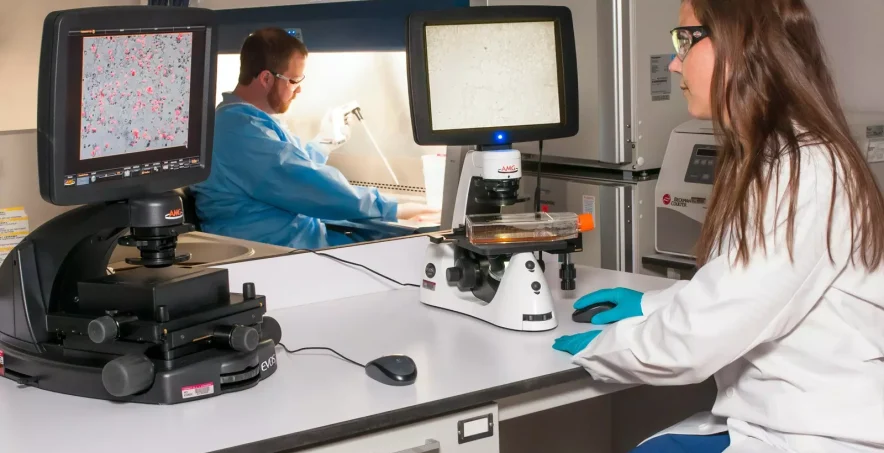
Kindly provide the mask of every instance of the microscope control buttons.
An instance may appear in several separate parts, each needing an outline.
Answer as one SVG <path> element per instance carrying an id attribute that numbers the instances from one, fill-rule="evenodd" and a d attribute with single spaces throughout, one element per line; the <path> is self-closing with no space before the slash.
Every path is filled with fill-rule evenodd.
<path id="1" fill-rule="evenodd" d="M 532 261 L 527 261 L 525 265 L 526 267 L 529 271 L 533 271 L 535 268 L 535 263 Z"/>
<path id="2" fill-rule="evenodd" d="M 541 287 L 541 284 L 538 282 L 536 281 L 531 284 L 531 288 L 535 291 L 540 291 Z"/>
<path id="3" fill-rule="evenodd" d="M 434 264 L 431 263 L 426 265 L 425 272 L 426 276 L 431 279 L 435 277 L 436 273 L 436 269 L 434 265 Z"/>

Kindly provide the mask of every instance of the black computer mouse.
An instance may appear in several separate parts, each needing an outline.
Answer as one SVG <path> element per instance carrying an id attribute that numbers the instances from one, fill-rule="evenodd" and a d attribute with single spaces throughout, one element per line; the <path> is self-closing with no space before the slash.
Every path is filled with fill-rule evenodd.
<path id="1" fill-rule="evenodd" d="M 413 384 L 417 377 L 417 369 L 415 363 L 410 357 L 402 355 L 392 355 L 380 357 L 366 364 L 365 369 L 367 375 L 377 381 L 388 385 L 397 386 L 405 386 Z"/>
<path id="2" fill-rule="evenodd" d="M 615 307 L 616 304 L 609 302 L 598 302 L 577 310 L 572 315 L 572 321 L 580 323 L 591 323 L 592 318 L 596 315 Z"/>

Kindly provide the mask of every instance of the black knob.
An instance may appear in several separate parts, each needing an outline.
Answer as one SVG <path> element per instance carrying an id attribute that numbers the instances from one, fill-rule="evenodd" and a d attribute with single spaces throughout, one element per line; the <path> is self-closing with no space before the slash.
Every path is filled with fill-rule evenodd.
<path id="1" fill-rule="evenodd" d="M 449 283 L 458 283 L 463 277 L 463 271 L 461 268 L 453 267 L 446 270 L 446 278 Z"/>
<path id="2" fill-rule="evenodd" d="M 142 354 L 133 354 L 120 357 L 107 363 L 104 367 L 102 373 L 102 382 L 107 392 L 116 397 L 124 397 L 136 394 L 148 389 L 153 383 L 155 375 L 155 368 L 153 362 Z"/>
<path id="3" fill-rule="evenodd" d="M 271 339 L 274 344 L 279 344 L 280 340 L 281 342 L 282 333 L 280 324 L 273 318 L 268 316 L 264 316 L 261 323 L 262 337 L 262 341 L 267 339 Z"/>
<path id="4" fill-rule="evenodd" d="M 110 316 L 102 316 L 91 321 L 88 325 L 87 330 L 90 340 L 98 344 L 110 343 L 118 337 L 119 333 L 119 327 L 115 319 Z"/>
<path id="5" fill-rule="evenodd" d="M 232 349 L 241 352 L 250 352 L 256 349 L 260 340 L 260 336 L 258 332 L 255 328 L 246 326 L 235 326 L 231 331 L 229 337 L 229 343 Z"/>
<path id="6" fill-rule="evenodd" d="M 243 296 L 244 300 L 248 300 L 255 299 L 256 293 L 255 284 L 251 282 L 243 283 Z"/>
<path id="7" fill-rule="evenodd" d="M 532 261 L 527 261 L 525 265 L 526 265 L 526 267 L 529 271 L 533 271 L 535 268 L 535 263 Z"/>
<path id="8" fill-rule="evenodd" d="M 535 291 L 540 291 L 541 287 L 541 284 L 538 282 L 536 281 L 531 284 L 531 288 Z"/>
<path id="9" fill-rule="evenodd" d="M 455 267 L 447 270 L 446 273 L 450 283 L 456 283 L 458 287 L 461 291 L 469 291 L 474 289 L 480 285 L 482 277 L 479 265 L 470 259 L 466 258 L 460 258 L 455 263 Z M 452 280 L 453 277 L 459 278 Z"/>

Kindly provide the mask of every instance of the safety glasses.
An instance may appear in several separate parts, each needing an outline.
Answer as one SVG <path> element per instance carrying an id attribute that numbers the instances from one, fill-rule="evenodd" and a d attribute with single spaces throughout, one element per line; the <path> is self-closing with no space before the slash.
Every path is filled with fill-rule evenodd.
<path id="1" fill-rule="evenodd" d="M 692 46 L 703 39 L 709 36 L 709 30 L 703 26 L 687 26 L 683 27 L 677 27 L 670 31 L 676 52 L 679 59 L 683 61 L 687 55 Z"/>
<path id="2" fill-rule="evenodd" d="M 276 78 L 287 81 L 288 82 L 292 85 L 294 86 L 299 84 L 303 82 L 307 75 L 303 75 L 295 79 L 287 77 L 283 75 L 278 73 L 272 72 L 272 73 Z"/>

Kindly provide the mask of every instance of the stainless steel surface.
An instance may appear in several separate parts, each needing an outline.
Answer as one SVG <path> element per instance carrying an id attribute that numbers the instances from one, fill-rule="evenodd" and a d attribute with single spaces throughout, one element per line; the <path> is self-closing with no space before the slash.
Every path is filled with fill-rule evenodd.
<path id="1" fill-rule="evenodd" d="M 633 161 L 633 142 L 631 124 L 633 120 L 632 111 L 632 61 L 630 0 L 614 0 L 614 32 L 613 41 L 616 45 L 615 60 L 615 92 L 617 93 L 615 115 L 619 120 L 616 125 L 616 140 L 614 146 L 616 156 L 613 162 L 620 163 L 628 163 Z"/>
<path id="2" fill-rule="evenodd" d="M 582 116 L 591 112 L 598 125 L 597 135 L 598 140 L 595 146 L 589 148 L 584 155 L 561 155 L 553 151 L 550 156 L 581 158 L 609 163 L 622 162 L 622 153 L 618 152 L 618 122 L 618 98 L 620 91 L 616 89 L 619 75 L 615 65 L 618 59 L 617 55 L 620 50 L 620 43 L 616 37 L 617 26 L 614 21 L 618 20 L 614 4 L 620 0 L 596 0 L 597 17 L 595 21 L 597 37 L 595 43 L 597 50 L 596 65 L 588 67 L 595 73 L 597 84 L 595 96 L 597 100 L 597 111 L 580 108 Z M 589 61 L 581 65 L 579 60 L 580 75 L 579 84 L 594 83 L 584 72 Z M 581 92 L 581 101 L 585 93 Z M 586 104 L 581 102 L 581 107 Z"/>
<path id="3" fill-rule="evenodd" d="M 449 146 L 446 151 L 446 165 L 443 186 L 443 195 L 441 215 L 441 230 L 448 230 L 453 228 L 452 222 L 458 191 L 460 177 L 466 155 L 469 151 L 469 147 Z"/>
<path id="4" fill-rule="evenodd" d="M 552 162 L 626 170 L 656 169 L 661 165 L 669 132 L 677 125 L 689 118 L 685 100 L 678 88 L 678 75 L 670 76 L 670 97 L 653 97 L 651 87 L 651 60 L 656 56 L 657 62 L 664 65 L 674 52 L 667 32 L 676 24 L 681 0 L 548 0 L 543 3 L 570 7 L 574 20 L 579 83 L 580 131 L 576 136 L 545 142 L 544 157 Z M 536 160 L 538 148 L 536 143 L 518 143 L 514 147 L 522 152 L 526 160 Z M 520 5 L 536 3 L 529 0 L 489 0 L 491 5 Z"/>
<path id="5" fill-rule="evenodd" d="M 192 254 L 191 259 L 178 265 L 184 267 L 199 267 L 233 263 L 246 260 L 272 257 L 288 254 L 296 250 L 291 248 L 259 243 L 200 232 L 193 232 L 179 236 L 177 252 L 181 253 L 188 252 Z M 139 257 L 140 253 L 137 248 L 118 246 L 114 249 L 108 266 L 116 271 L 134 268 L 135 266 L 127 264 L 124 259 Z"/>

